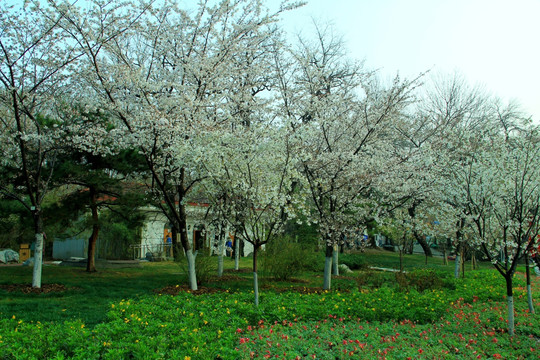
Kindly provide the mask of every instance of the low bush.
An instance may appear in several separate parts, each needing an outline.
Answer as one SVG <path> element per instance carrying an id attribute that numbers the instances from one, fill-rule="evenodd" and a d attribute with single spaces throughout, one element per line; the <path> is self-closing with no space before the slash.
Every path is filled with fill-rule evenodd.
<path id="1" fill-rule="evenodd" d="M 304 271 L 323 272 L 325 264 L 324 261 L 324 253 L 315 251 L 316 250 L 312 248 L 308 248 L 303 250 L 302 254 L 303 258 L 302 267 Z"/>
<path id="2" fill-rule="evenodd" d="M 339 263 L 347 265 L 351 270 L 358 270 L 367 269 L 368 265 L 365 260 L 364 256 L 358 253 L 345 253 L 339 255 Z"/>
<path id="3" fill-rule="evenodd" d="M 431 269 L 420 269 L 405 273 L 400 272 L 395 274 L 396 283 L 401 291 L 407 291 L 411 288 L 413 288 L 420 292 L 430 289 L 455 288 L 454 282 L 449 278 L 447 273 L 437 272 Z"/>
<path id="4" fill-rule="evenodd" d="M 358 287 L 358 289 L 364 289 L 366 288 L 375 289 L 379 288 L 383 286 L 392 287 L 392 279 L 393 275 L 392 273 L 376 271 L 370 269 L 360 272 L 356 279 L 356 284 Z"/>
<path id="5" fill-rule="evenodd" d="M 217 271 L 217 258 L 208 256 L 204 254 L 199 253 L 195 258 L 196 264 L 195 271 L 198 285 L 203 285 L 208 283 L 210 279 L 214 276 Z M 187 259 L 186 257 L 182 257 L 179 262 L 179 264 L 184 274 L 185 278 L 187 282 L 188 276 L 188 270 Z"/>
<path id="6" fill-rule="evenodd" d="M 311 252 L 305 248 L 299 243 L 293 242 L 291 238 L 285 236 L 276 238 L 266 246 L 265 250 L 260 253 L 260 266 L 263 275 L 279 280 L 286 280 L 293 276 L 297 275 L 308 267 L 312 258 L 307 254 Z"/>

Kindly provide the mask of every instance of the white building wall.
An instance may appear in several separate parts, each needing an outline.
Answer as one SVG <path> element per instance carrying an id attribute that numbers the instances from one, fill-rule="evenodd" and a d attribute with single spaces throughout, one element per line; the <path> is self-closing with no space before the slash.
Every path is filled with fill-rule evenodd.
<path id="1" fill-rule="evenodd" d="M 164 229 L 169 226 L 169 221 L 164 215 L 154 209 L 148 209 L 149 212 L 145 223 L 142 230 L 141 241 L 141 257 L 144 257 L 147 251 L 153 252 L 164 244 L 163 239 Z M 193 247 L 194 233 L 196 227 L 206 224 L 204 218 L 207 208 L 203 206 L 186 205 L 187 221 L 187 233 L 189 242 Z M 213 247 L 215 234 L 206 225 L 205 228 L 205 247 L 211 249 L 212 255 L 217 255 L 218 249 Z M 245 241 L 244 248 L 244 254 L 247 256 L 253 252 L 253 246 Z M 225 255 L 225 247 L 224 254 Z"/>

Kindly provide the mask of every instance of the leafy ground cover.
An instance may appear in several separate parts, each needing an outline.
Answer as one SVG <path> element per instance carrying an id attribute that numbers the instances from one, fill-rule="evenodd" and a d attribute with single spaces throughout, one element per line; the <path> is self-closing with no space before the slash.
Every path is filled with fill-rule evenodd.
<path id="1" fill-rule="evenodd" d="M 454 280 L 444 272 L 435 272 L 443 281 L 431 289 L 418 290 L 413 281 L 403 281 L 400 287 L 394 273 L 385 274 L 385 282 L 359 280 L 375 273 L 356 273 L 349 277 L 337 278 L 342 289 L 328 292 L 317 289 L 319 279 L 307 280 L 315 274 L 305 274 L 299 279 L 286 283 L 267 281 L 258 309 L 253 308 L 248 270 L 234 275 L 228 270 L 229 281 L 206 284 L 210 290 L 197 295 L 184 291 L 178 281 L 178 267 L 162 264 L 152 264 L 146 268 L 99 272 L 98 280 L 71 269 L 52 269 L 52 271 L 69 271 L 57 277 L 69 288 L 64 293 L 28 294 L 0 290 L 1 317 L 0 326 L 0 358 L 95 359 L 221 359 L 279 358 L 284 359 L 343 359 L 347 358 L 384 359 L 483 358 L 538 359 L 540 324 L 537 316 L 528 313 L 523 278 L 516 277 L 516 337 L 510 338 L 506 332 L 506 309 L 503 283 L 497 274 L 488 270 L 469 272 L 465 279 Z M 39 311 L 26 311 L 26 306 L 38 307 L 46 313 L 66 304 L 90 308 L 102 315 L 86 316 L 86 310 L 69 309 L 71 315 L 34 318 Z M 138 284 L 132 288 L 114 289 L 113 285 L 123 282 Z M 6 302 L 28 300 L 23 307 L 8 307 Z M 430 278 L 431 270 L 421 270 L 416 278 Z M 106 283 L 111 294 L 93 288 Z M 539 279 L 535 278 L 534 291 L 539 296 Z M 106 305 L 96 300 L 98 296 L 104 296 Z M 1 268 L 2 275 L 13 272 Z M 60 313 L 68 313 L 68 309 L 61 308 Z M 19 281 L 15 276 L 10 283 Z M 143 278 L 137 281 L 137 273 Z"/>

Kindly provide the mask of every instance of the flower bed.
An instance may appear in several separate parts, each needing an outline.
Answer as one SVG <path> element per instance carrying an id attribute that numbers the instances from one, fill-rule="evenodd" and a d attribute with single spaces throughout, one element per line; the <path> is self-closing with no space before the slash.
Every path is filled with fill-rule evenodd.
<path id="1" fill-rule="evenodd" d="M 224 292 L 195 295 L 181 291 L 177 296 L 165 295 L 146 296 L 136 301 L 126 300 L 111 304 L 106 321 L 90 329 L 80 321 L 40 323 L 20 321 L 15 314 L 8 319 L 0 320 L 0 358 L 93 359 L 123 359 L 127 358 L 148 359 L 193 359 L 308 358 L 378 358 L 382 359 L 433 358 L 537 358 L 540 321 L 526 310 L 525 291 L 519 279 L 516 288 L 516 337 L 510 338 L 506 332 L 506 308 L 503 288 L 497 275 L 490 272 L 479 272 L 470 275 L 467 279 L 456 281 L 454 289 L 427 290 L 422 292 L 412 289 L 406 292 L 387 287 L 336 292 L 312 293 L 308 291 L 277 293 L 263 291 L 260 307 L 253 308 L 253 294 Z"/>

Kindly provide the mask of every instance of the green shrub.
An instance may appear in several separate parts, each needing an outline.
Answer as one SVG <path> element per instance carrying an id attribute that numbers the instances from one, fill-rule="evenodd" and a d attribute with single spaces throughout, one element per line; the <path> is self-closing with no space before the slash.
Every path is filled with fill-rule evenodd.
<path id="1" fill-rule="evenodd" d="M 317 251 L 314 249 L 304 249 L 302 253 L 303 259 L 302 264 L 302 268 L 304 271 L 323 272 L 325 264 L 324 261 L 324 256 L 323 252 Z"/>
<path id="2" fill-rule="evenodd" d="M 306 267 L 313 258 L 312 256 L 308 255 L 310 251 L 304 248 L 301 244 L 293 242 L 290 237 L 283 236 L 285 237 L 278 237 L 266 246 L 265 250 L 260 253 L 260 265 L 263 274 L 278 280 L 287 280 L 292 276 L 297 275 Z"/>
<path id="3" fill-rule="evenodd" d="M 358 253 L 347 253 L 343 254 L 339 254 L 339 263 L 347 265 L 351 270 L 354 270 L 367 269 L 368 265 L 365 260 L 364 256 Z"/>
<path id="4" fill-rule="evenodd" d="M 196 257 L 196 262 L 195 271 L 198 285 L 207 284 L 212 277 L 216 273 L 217 263 L 217 258 L 208 256 L 200 253 Z M 188 278 L 188 271 L 187 258 L 184 256 L 180 258 L 179 263 L 186 278 Z"/>
<path id="5" fill-rule="evenodd" d="M 447 274 L 441 273 L 431 269 L 419 269 L 406 273 L 396 273 L 395 276 L 396 281 L 400 290 L 407 291 L 412 288 L 420 292 L 427 290 L 441 289 L 446 288 L 451 289 L 455 289 L 455 285 L 453 281 L 448 278 Z"/>

